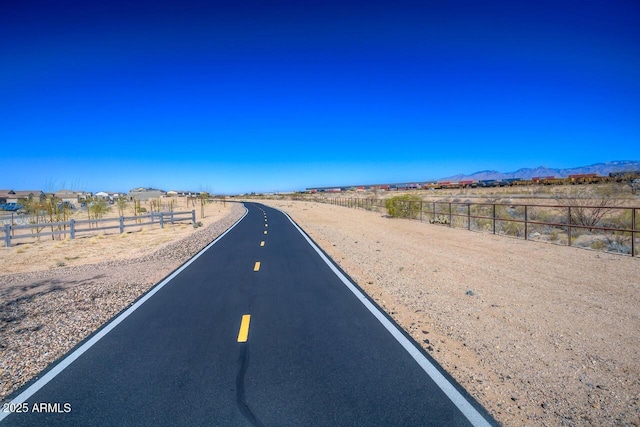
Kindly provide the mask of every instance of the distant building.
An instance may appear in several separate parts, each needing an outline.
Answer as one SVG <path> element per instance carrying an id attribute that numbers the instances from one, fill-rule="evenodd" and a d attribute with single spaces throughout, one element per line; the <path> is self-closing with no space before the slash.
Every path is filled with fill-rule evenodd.
<path id="1" fill-rule="evenodd" d="M 69 190 L 59 190 L 53 194 L 55 198 L 60 200 L 64 203 L 69 203 L 74 204 L 78 202 L 80 197 L 84 194 L 80 192 L 76 192 Z"/>
<path id="2" fill-rule="evenodd" d="M 15 194 L 16 193 L 12 190 L 0 190 L 0 204 L 4 204 L 8 203 L 8 199 L 13 197 Z"/>
<path id="3" fill-rule="evenodd" d="M 109 193 L 101 191 L 94 194 L 95 197 L 101 199 L 106 200 L 110 198 L 110 197 Z"/>
<path id="4" fill-rule="evenodd" d="M 12 190 L 12 194 L 9 194 L 7 198 L 6 203 L 23 203 L 29 201 L 36 200 L 42 201 L 46 199 L 46 196 L 44 192 L 40 190 L 22 190 L 18 191 Z"/>
<path id="5" fill-rule="evenodd" d="M 130 190 L 129 195 L 129 200 L 140 200 L 145 201 L 147 200 L 160 198 L 165 196 L 166 192 L 162 190 L 158 189 L 150 188 L 145 188 L 141 187 Z"/>

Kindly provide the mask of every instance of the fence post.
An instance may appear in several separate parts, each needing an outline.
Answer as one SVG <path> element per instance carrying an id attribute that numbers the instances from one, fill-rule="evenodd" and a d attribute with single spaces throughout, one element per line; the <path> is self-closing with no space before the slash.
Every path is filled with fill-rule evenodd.
<path id="1" fill-rule="evenodd" d="M 172 210 L 170 213 L 170 221 L 173 226 L 174 223 L 174 214 Z"/>
<path id="2" fill-rule="evenodd" d="M 572 244 L 571 240 L 572 240 L 571 218 L 571 206 L 568 206 L 567 220 L 568 228 L 568 246 L 571 246 Z"/>
<path id="3" fill-rule="evenodd" d="M 123 234 L 124 232 L 124 217 L 122 216 L 120 216 L 119 220 L 120 230 L 120 234 Z"/>
<path id="4" fill-rule="evenodd" d="M 5 241 L 6 247 L 10 247 L 11 245 L 11 225 L 9 224 L 5 224 L 4 227 L 5 237 Z"/>
<path id="5" fill-rule="evenodd" d="M 452 227 L 452 204 L 453 203 L 449 202 L 449 227 Z"/>
<path id="6" fill-rule="evenodd" d="M 470 203 L 467 204 L 467 209 L 468 225 L 468 229 L 470 232 L 471 228 L 471 216 Z"/>
<path id="7" fill-rule="evenodd" d="M 492 206 L 493 227 L 493 234 L 497 233 L 496 232 L 496 207 L 495 202 Z"/>
<path id="8" fill-rule="evenodd" d="M 196 223 L 196 215 L 195 210 L 192 210 L 192 222 L 194 226 Z"/>
<path id="9" fill-rule="evenodd" d="M 159 216 L 160 227 L 163 228 L 164 228 L 164 217 L 161 213 Z"/>
<path id="10" fill-rule="evenodd" d="M 150 216 L 151 220 L 152 223 L 156 223 L 155 222 L 154 212 L 152 212 L 154 211 L 150 212 Z"/>
<path id="11" fill-rule="evenodd" d="M 423 201 L 421 201 L 420 204 L 420 222 L 423 222 Z"/>
<path id="12" fill-rule="evenodd" d="M 75 231 L 76 233 L 75 226 L 75 219 L 71 218 L 69 222 L 70 224 L 70 237 L 71 239 L 75 239 Z"/>
<path id="13" fill-rule="evenodd" d="M 524 236 L 525 240 L 528 240 L 528 207 L 526 204 L 524 207 Z"/>
<path id="14" fill-rule="evenodd" d="M 632 219 L 631 246 L 631 252 L 633 258 L 635 255 L 635 240 L 636 220 L 636 208 L 631 208 L 632 210 Z"/>
<path id="15" fill-rule="evenodd" d="M 433 220 L 435 220 L 436 204 L 436 202 L 433 202 L 432 219 Z"/>

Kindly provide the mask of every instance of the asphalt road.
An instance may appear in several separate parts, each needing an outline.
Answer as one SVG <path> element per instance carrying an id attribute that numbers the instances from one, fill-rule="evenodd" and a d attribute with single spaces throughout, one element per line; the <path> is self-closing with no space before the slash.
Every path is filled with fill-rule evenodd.
<path id="1" fill-rule="evenodd" d="M 116 426 L 436 426 L 497 425 L 492 419 L 423 352 L 340 272 L 282 212 L 256 204 L 247 204 L 247 215 L 200 255 L 164 281 L 132 307 L 51 367 L 45 376 L 17 393 L 1 425 L 30 426 Z"/>

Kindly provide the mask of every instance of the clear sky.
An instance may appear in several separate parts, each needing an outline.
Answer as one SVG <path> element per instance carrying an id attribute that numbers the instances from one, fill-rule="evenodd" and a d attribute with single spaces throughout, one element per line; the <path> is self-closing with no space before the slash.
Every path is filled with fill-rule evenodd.
<path id="1" fill-rule="evenodd" d="M 0 6 L 0 140 L 4 170 L 0 175 L 0 188 L 56 190 L 61 187 L 89 191 L 125 191 L 138 186 L 223 193 L 286 191 L 315 186 L 424 180 L 488 169 L 509 172 L 525 166 L 571 167 L 612 160 L 639 160 L 640 155 L 640 4 L 637 0 L 521 1 L 517 0 L 331 1 L 73 1 L 1 1 Z"/>

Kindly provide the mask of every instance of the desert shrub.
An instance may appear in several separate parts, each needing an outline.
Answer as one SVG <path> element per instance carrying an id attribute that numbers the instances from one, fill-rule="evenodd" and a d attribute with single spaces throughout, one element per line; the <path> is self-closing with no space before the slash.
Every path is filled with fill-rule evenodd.
<path id="1" fill-rule="evenodd" d="M 505 221 L 500 223 L 500 228 L 504 234 L 518 237 L 522 237 L 524 234 L 524 223 L 518 222 Z"/>
<path id="2" fill-rule="evenodd" d="M 480 219 L 475 219 L 475 224 L 478 229 L 485 231 L 490 231 L 494 228 L 493 227 L 492 223 L 494 222 L 490 219 L 478 218 Z"/>
<path id="3" fill-rule="evenodd" d="M 611 213 L 624 204 L 624 200 L 620 196 L 619 189 L 613 186 L 607 186 L 595 188 L 581 186 L 583 187 L 570 189 L 559 200 L 560 204 L 564 206 L 571 207 L 571 224 L 580 225 L 587 227 L 595 227 L 600 225 L 603 218 Z"/>
<path id="4" fill-rule="evenodd" d="M 561 220 L 560 215 L 549 210 L 544 208 L 533 208 L 528 211 L 528 220 L 533 221 L 551 223 L 559 223 Z"/>
<path id="5" fill-rule="evenodd" d="M 605 249 L 607 247 L 607 243 L 605 241 L 601 240 L 597 240 L 593 242 L 592 243 L 590 246 L 592 249 L 599 250 Z"/>
<path id="6" fill-rule="evenodd" d="M 433 218 L 429 220 L 429 223 L 434 224 L 449 224 L 449 217 L 447 216 L 438 215 Z"/>
<path id="7" fill-rule="evenodd" d="M 632 209 L 623 209 L 619 214 L 611 217 L 606 225 L 613 228 L 632 229 Z"/>
<path id="8" fill-rule="evenodd" d="M 419 216 L 421 199 L 417 196 L 408 194 L 393 197 L 386 200 L 385 205 L 389 215 L 392 217 L 405 218 L 416 218 Z"/>
<path id="9" fill-rule="evenodd" d="M 460 228 L 467 228 L 467 218 L 465 217 L 453 217 L 452 224 L 453 227 Z"/>
<path id="10" fill-rule="evenodd" d="M 509 218 L 509 215 L 507 211 L 507 206 L 503 205 L 496 205 L 495 210 L 495 217 L 498 218 Z"/>
<path id="11" fill-rule="evenodd" d="M 606 248 L 608 251 L 627 254 L 631 254 L 631 245 L 630 236 L 625 235 L 625 233 L 616 233 L 613 235 L 607 237 L 607 244 Z"/>

